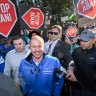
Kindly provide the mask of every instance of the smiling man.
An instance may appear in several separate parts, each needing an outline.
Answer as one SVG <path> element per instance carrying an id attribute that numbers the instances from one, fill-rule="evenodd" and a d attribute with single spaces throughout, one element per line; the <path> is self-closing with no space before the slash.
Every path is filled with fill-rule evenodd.
<path id="1" fill-rule="evenodd" d="M 57 71 L 54 69 L 62 67 L 61 66 L 59 60 L 57 58 L 44 54 L 44 41 L 42 37 L 38 36 L 33 36 L 30 42 L 31 53 L 26 59 L 22 60 L 19 68 L 19 77 L 21 86 L 23 90 L 24 95 L 29 96 L 60 96 L 61 89 L 63 84 L 63 76 L 59 77 Z"/>

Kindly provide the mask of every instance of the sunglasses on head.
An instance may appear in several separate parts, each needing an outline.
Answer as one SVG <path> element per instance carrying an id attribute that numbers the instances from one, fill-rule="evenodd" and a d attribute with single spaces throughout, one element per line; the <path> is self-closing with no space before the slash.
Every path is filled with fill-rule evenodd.
<path id="1" fill-rule="evenodd" d="M 49 33 L 47 34 L 54 35 L 52 34 L 57 35 L 59 34 L 56 32 L 55 32 L 49 31 L 51 32 L 47 32 Z"/>

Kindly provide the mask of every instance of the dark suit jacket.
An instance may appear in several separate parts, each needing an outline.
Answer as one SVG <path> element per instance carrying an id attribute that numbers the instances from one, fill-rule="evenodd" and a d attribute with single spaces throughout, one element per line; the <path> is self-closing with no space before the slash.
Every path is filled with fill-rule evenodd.
<path id="1" fill-rule="evenodd" d="M 57 57 L 60 61 L 63 67 L 67 68 L 67 67 L 69 63 L 72 59 L 72 57 L 69 51 L 67 45 L 63 42 L 65 41 L 59 40 L 55 46 L 52 53 L 52 56 Z"/>

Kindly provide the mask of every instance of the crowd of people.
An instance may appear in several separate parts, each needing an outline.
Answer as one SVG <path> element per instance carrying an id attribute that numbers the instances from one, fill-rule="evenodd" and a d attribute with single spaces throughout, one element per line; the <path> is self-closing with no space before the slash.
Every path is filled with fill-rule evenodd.
<path id="1" fill-rule="evenodd" d="M 59 25 L 53 25 L 47 33 L 47 36 L 48 40 L 44 42 L 44 38 L 42 36 L 38 31 L 34 30 L 29 33 L 27 37 L 28 37 L 27 43 L 25 42 L 23 37 L 21 36 L 14 36 L 16 37 L 9 39 L 5 41 L 10 41 L 5 43 L 5 42 L 1 43 L 0 46 L 0 72 L 6 76 L 7 76 L 13 80 L 17 88 L 17 89 L 22 92 L 16 96 L 96 96 L 96 48 L 94 42 L 95 37 L 96 39 L 95 33 L 93 33 L 91 29 L 84 30 L 78 34 L 79 35 L 70 39 L 65 33 L 64 40 L 62 40 L 62 27 Z M 4 95 L 3 95 L 1 96 L 6 96 Z M 11 95 L 10 95 L 8 96 L 13 96 Z M 7 77 L 6 78 L 7 81 Z"/>

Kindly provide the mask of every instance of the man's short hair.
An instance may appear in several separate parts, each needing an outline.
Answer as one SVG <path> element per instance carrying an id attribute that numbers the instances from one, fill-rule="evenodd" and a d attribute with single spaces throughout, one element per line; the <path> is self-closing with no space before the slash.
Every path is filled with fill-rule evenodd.
<path id="1" fill-rule="evenodd" d="M 58 29 L 61 34 L 62 32 L 62 27 L 59 25 L 53 25 L 51 29 L 56 28 Z"/>
<path id="2" fill-rule="evenodd" d="M 24 41 L 25 41 L 24 38 L 24 36 L 17 35 L 13 37 L 12 41 L 16 40 L 21 39 Z"/>

